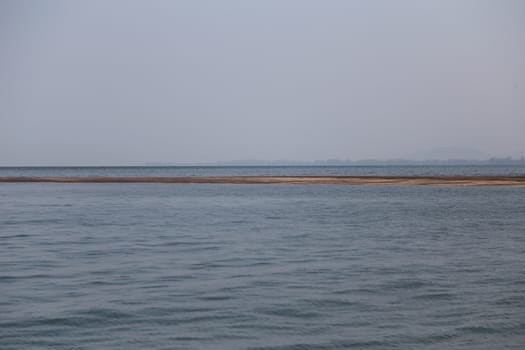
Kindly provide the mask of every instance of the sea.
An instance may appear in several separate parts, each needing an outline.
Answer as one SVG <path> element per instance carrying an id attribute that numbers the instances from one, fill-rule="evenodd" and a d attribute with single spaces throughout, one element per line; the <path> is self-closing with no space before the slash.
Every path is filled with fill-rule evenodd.
<path id="1" fill-rule="evenodd" d="M 50 183 L 0 183 L 0 349 L 237 349 L 280 350 L 323 349 L 525 349 L 525 187 L 497 186 L 340 185 L 318 184 Z M 52 167 L 0 168 L 0 176 L 193 176 L 264 175 L 525 175 L 525 166 L 354 166 L 344 167 Z"/>

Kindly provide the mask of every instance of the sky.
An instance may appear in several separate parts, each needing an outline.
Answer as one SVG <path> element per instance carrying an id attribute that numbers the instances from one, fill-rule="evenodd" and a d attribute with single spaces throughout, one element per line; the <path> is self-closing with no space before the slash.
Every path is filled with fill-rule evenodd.
<path id="1" fill-rule="evenodd" d="M 491 156 L 525 156 L 525 1 L 519 0 L 340 0 L 229 0 L 145 1 L 120 0 L 59 1 L 0 0 L 0 166 L 35 165 L 129 165 L 153 162 L 183 163 L 257 159 L 265 160 L 392 159 L 444 149 L 461 157 L 466 151 Z"/>

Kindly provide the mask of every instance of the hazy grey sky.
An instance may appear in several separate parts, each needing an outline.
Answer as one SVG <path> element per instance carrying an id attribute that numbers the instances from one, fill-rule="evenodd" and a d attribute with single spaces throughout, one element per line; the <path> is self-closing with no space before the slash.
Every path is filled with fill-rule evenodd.
<path id="1" fill-rule="evenodd" d="M 525 154 L 525 0 L 352 1 L 348 0 L 128 1 L 0 1 L 0 165 L 91 164 L 127 164 L 145 162 L 199 162 L 240 159 L 329 159 L 396 158 L 424 149 L 452 147 L 475 149 L 496 156 Z"/>

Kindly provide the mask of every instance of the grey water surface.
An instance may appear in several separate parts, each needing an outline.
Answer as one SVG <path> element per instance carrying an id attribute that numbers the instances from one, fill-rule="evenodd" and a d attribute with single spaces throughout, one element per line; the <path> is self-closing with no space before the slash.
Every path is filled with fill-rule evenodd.
<path id="1" fill-rule="evenodd" d="M 403 165 L 395 166 L 384 165 L 370 166 L 90 166 L 68 167 L 0 167 L 0 177 L 18 176 L 31 177 L 125 177 L 147 177 L 208 176 L 474 176 L 525 175 L 525 165 L 415 165 L 407 166 Z"/>
<path id="2" fill-rule="evenodd" d="M 0 183 L 0 349 L 441 349 L 524 349 L 525 343 L 525 187 L 491 187 L 324 185 L 124 184 Z"/>

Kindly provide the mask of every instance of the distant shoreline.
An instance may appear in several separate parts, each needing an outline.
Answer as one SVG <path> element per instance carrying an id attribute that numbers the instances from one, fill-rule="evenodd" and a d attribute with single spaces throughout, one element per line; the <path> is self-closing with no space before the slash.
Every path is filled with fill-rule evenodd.
<path id="1" fill-rule="evenodd" d="M 206 177 L 0 177 L 0 182 L 7 183 L 38 182 L 61 183 L 199 183 L 232 184 L 336 184 L 361 185 L 444 185 L 471 186 L 486 186 L 490 185 L 507 186 L 525 186 L 525 176 L 208 176 Z"/>

